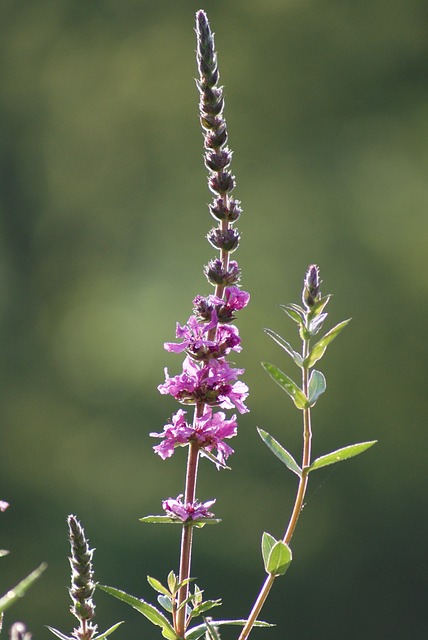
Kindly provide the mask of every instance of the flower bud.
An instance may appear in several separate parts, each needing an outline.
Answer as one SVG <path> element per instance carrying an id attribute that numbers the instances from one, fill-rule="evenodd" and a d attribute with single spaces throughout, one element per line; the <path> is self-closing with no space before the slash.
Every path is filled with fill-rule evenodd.
<path id="1" fill-rule="evenodd" d="M 214 285 L 230 286 L 238 283 L 240 279 L 240 269 L 236 261 L 230 261 L 227 269 L 224 269 L 221 259 L 216 259 L 211 261 L 205 266 L 204 271 L 205 275 L 210 283 Z"/>
<path id="2" fill-rule="evenodd" d="M 229 149 L 226 148 L 219 152 L 214 150 L 208 151 L 205 155 L 205 166 L 210 170 L 216 172 L 222 171 L 225 168 L 230 164 L 232 158 L 232 154 Z"/>
<path id="3" fill-rule="evenodd" d="M 226 193 L 232 191 L 235 185 L 234 177 L 229 172 L 225 171 L 211 176 L 208 181 L 210 190 L 215 193 Z"/>
<path id="4" fill-rule="evenodd" d="M 215 248 L 229 252 L 233 252 L 237 248 L 239 244 L 240 236 L 239 232 L 234 229 L 230 228 L 224 231 L 220 229 L 213 229 L 207 234 L 207 238 L 211 245 Z"/>
<path id="5" fill-rule="evenodd" d="M 319 269 L 317 265 L 310 265 L 307 270 L 304 282 L 303 292 L 302 293 L 302 300 L 304 304 L 308 310 L 315 305 L 316 302 L 321 298 L 321 294 L 320 287 L 321 282 L 319 278 Z"/>

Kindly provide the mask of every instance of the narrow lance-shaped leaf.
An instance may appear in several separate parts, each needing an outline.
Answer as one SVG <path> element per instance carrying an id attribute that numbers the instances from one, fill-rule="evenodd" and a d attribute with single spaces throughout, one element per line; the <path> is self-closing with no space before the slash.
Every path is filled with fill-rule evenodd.
<path id="1" fill-rule="evenodd" d="M 47 625 L 47 629 L 61 640 L 72 640 L 74 639 L 70 636 L 68 636 L 62 632 L 54 628 Z"/>
<path id="2" fill-rule="evenodd" d="M 191 617 L 196 617 L 216 606 L 221 606 L 222 602 L 220 598 L 216 600 L 208 600 L 203 602 L 199 605 L 194 608 L 191 612 Z"/>
<path id="3" fill-rule="evenodd" d="M 377 439 L 373 441 L 370 441 L 347 446 L 315 459 L 311 465 L 304 470 L 308 473 L 312 471 L 347 459 L 356 456 L 365 451 L 376 443 L 377 443 Z"/>
<path id="4" fill-rule="evenodd" d="M 308 407 L 308 401 L 305 395 L 295 382 L 284 373 L 277 367 L 271 363 L 263 362 L 262 365 L 272 378 L 292 399 L 297 408 L 302 410 Z"/>
<path id="5" fill-rule="evenodd" d="M 150 576 L 147 576 L 147 580 L 151 587 L 156 591 L 164 595 L 169 597 L 170 593 L 166 587 L 164 587 L 160 581 Z"/>
<path id="6" fill-rule="evenodd" d="M 192 526 L 198 528 L 202 528 L 206 524 L 217 524 L 221 522 L 221 519 L 211 518 L 200 518 L 197 520 L 192 521 L 184 522 L 180 519 L 165 515 L 151 515 L 143 517 L 138 520 L 145 523 L 164 524 L 176 524 L 181 525 Z"/>
<path id="7" fill-rule="evenodd" d="M 188 630 L 185 636 L 185 640 L 197 640 L 206 633 L 207 627 L 206 622 L 201 624 Z M 235 620 L 215 620 L 210 623 L 217 627 L 226 625 L 235 626 L 244 626 L 248 620 L 244 619 L 237 619 Z M 254 625 L 256 627 L 272 627 L 276 625 L 261 621 L 256 621 Z"/>
<path id="8" fill-rule="evenodd" d="M 28 589 L 41 575 L 47 567 L 47 563 L 42 563 L 42 564 L 14 587 L 7 592 L 0 600 L 0 613 L 2 613 L 6 610 L 20 598 L 23 596 Z"/>
<path id="9" fill-rule="evenodd" d="M 276 440 L 267 432 L 262 429 L 256 428 L 261 438 L 266 445 L 274 454 L 282 462 L 292 471 L 299 477 L 301 476 L 301 469 L 291 454 Z"/>
<path id="10" fill-rule="evenodd" d="M 305 311 L 299 305 L 292 303 L 288 303 L 290 304 L 280 305 L 283 310 L 292 320 L 298 324 L 304 323 L 305 319 Z"/>
<path id="11" fill-rule="evenodd" d="M 269 329 L 264 329 L 265 333 L 271 337 L 276 343 L 280 345 L 293 360 L 297 366 L 301 367 L 303 362 L 302 357 L 299 353 L 295 351 L 289 343 L 275 332 Z"/>
<path id="12" fill-rule="evenodd" d="M 103 640 L 116 630 L 120 625 L 124 623 L 124 621 L 120 621 L 112 626 L 104 632 L 98 635 L 93 639 L 95 640 Z"/>
<path id="13" fill-rule="evenodd" d="M 312 348 L 309 355 L 303 363 L 305 367 L 309 368 L 313 366 L 324 354 L 327 347 L 335 338 L 350 321 L 352 319 L 347 319 L 334 327 L 321 338 Z"/>
<path id="14" fill-rule="evenodd" d="M 104 585 L 97 585 L 104 591 L 129 605 L 145 616 L 148 620 L 162 629 L 162 635 L 168 640 L 176 640 L 177 636 L 173 628 L 165 616 L 152 605 L 127 593 L 115 588 Z"/>

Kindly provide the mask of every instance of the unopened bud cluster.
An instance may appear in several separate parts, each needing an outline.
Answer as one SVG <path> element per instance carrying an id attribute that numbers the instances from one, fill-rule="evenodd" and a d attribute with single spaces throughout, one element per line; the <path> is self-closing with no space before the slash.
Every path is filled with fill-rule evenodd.
<path id="1" fill-rule="evenodd" d="M 232 152 L 227 146 L 227 128 L 223 113 L 224 106 L 223 89 L 219 84 L 219 74 L 213 36 L 204 10 L 196 13 L 197 61 L 199 73 L 198 87 L 200 94 L 199 108 L 200 112 L 200 120 L 204 133 L 204 144 L 205 150 L 204 161 L 209 173 L 208 180 L 209 187 L 214 196 L 209 208 L 211 215 L 220 224 L 208 233 L 208 240 L 213 247 L 223 252 L 223 258 L 232 252 L 239 246 L 240 234 L 230 226 L 237 221 L 241 213 L 240 202 L 230 195 L 236 184 L 235 178 L 230 170 Z M 239 271 L 234 263 L 229 266 L 227 258 L 222 271 L 213 269 L 213 262 L 205 268 L 205 273 L 209 281 L 217 288 L 235 284 L 239 281 Z"/>
<path id="2" fill-rule="evenodd" d="M 89 548 L 88 542 L 85 536 L 84 529 L 74 515 L 70 515 L 67 520 L 69 529 L 69 537 L 71 549 L 71 556 L 69 559 L 72 572 L 70 594 L 73 603 L 70 609 L 71 613 L 80 621 L 80 628 L 74 630 L 72 635 L 79 640 L 90 640 L 95 634 L 97 627 L 90 622 L 95 616 L 95 606 L 92 600 L 96 585 L 93 579 L 93 573 L 92 562 L 93 550 Z"/>

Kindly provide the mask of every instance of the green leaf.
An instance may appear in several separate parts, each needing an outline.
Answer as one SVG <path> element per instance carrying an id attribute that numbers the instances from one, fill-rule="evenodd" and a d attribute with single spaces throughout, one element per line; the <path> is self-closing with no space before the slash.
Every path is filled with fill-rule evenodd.
<path id="1" fill-rule="evenodd" d="M 320 315 L 328 303 L 332 296 L 331 294 L 327 294 L 329 295 L 323 297 L 314 304 L 311 308 L 309 314 L 310 318 L 315 318 L 315 317 Z"/>
<path id="2" fill-rule="evenodd" d="M 195 607 L 192 611 L 191 614 L 192 617 L 196 617 L 205 612 L 213 608 L 213 607 L 220 606 L 222 603 L 221 599 L 216 599 L 218 600 L 208 600 Z"/>
<path id="3" fill-rule="evenodd" d="M 309 380 L 308 389 L 308 399 L 311 407 L 314 406 L 320 395 L 325 392 L 326 388 L 326 381 L 325 377 L 321 372 L 314 369 L 311 373 Z"/>
<path id="4" fill-rule="evenodd" d="M 298 324 L 304 323 L 306 315 L 304 309 L 298 305 L 293 303 L 289 303 L 291 304 L 279 305 L 291 319 Z"/>
<path id="5" fill-rule="evenodd" d="M 276 366 L 266 362 L 262 362 L 262 365 L 272 378 L 292 399 L 298 409 L 305 409 L 308 405 L 308 400 L 303 392 L 296 384 L 296 383 L 278 368 Z"/>
<path id="6" fill-rule="evenodd" d="M 313 336 L 317 334 L 321 329 L 328 315 L 327 313 L 323 313 L 317 316 L 309 322 L 309 329 L 308 329 L 311 336 Z"/>
<path id="7" fill-rule="evenodd" d="M 292 561 L 292 553 L 289 546 L 281 540 L 278 540 L 273 546 L 270 552 L 265 568 L 267 573 L 275 576 L 284 575 Z"/>
<path id="8" fill-rule="evenodd" d="M 106 592 L 129 605 L 142 614 L 151 622 L 155 625 L 161 627 L 163 637 L 169 640 L 176 640 L 177 636 L 172 626 L 162 613 L 152 605 L 125 592 L 115 588 L 104 585 L 96 585 Z"/>
<path id="9" fill-rule="evenodd" d="M 179 589 L 178 584 L 178 576 L 171 570 L 167 578 L 167 583 L 171 594 L 175 594 L 178 590 Z"/>
<path id="10" fill-rule="evenodd" d="M 5 611 L 20 598 L 23 597 L 26 592 L 47 568 L 47 563 L 42 563 L 39 567 L 32 572 L 4 595 L 0 600 L 0 614 Z"/>
<path id="11" fill-rule="evenodd" d="M 320 457 L 315 460 L 310 466 L 305 468 L 304 471 L 308 472 L 342 461 L 360 454 L 375 444 L 377 440 L 350 445 L 342 448 Z"/>
<path id="12" fill-rule="evenodd" d="M 268 433 L 262 429 L 256 428 L 259 434 L 263 441 L 274 454 L 276 456 L 292 471 L 300 478 L 301 476 L 301 470 L 299 466 L 291 454 L 277 441 Z"/>
<path id="13" fill-rule="evenodd" d="M 185 636 L 185 640 L 197 640 L 206 632 L 207 628 L 206 622 L 201 624 L 188 630 Z M 215 627 L 227 625 L 242 626 L 246 625 L 247 619 L 238 619 L 236 620 L 222 620 L 218 621 L 216 620 L 210 621 L 210 624 L 215 625 Z M 272 627 L 276 625 L 268 623 L 261 621 L 256 621 L 254 626 L 259 627 Z"/>
<path id="14" fill-rule="evenodd" d="M 207 633 L 206 633 L 208 640 L 221 640 L 220 633 L 219 635 L 218 631 L 212 623 L 207 619 L 206 621 L 205 619 L 205 623 L 207 627 Z"/>
<path id="15" fill-rule="evenodd" d="M 48 626 L 47 625 L 47 629 L 52 633 L 62 640 L 74 640 L 71 636 L 67 636 L 67 635 L 52 627 Z"/>
<path id="16" fill-rule="evenodd" d="M 172 599 L 171 596 L 159 595 L 158 595 L 157 599 L 159 603 L 168 613 L 172 613 L 173 609 Z"/>
<path id="17" fill-rule="evenodd" d="M 265 333 L 271 337 L 276 343 L 280 345 L 293 360 L 297 366 L 301 367 L 303 360 L 301 355 L 293 349 L 289 343 L 284 339 L 273 331 L 269 329 L 264 329 Z"/>
<path id="18" fill-rule="evenodd" d="M 264 532 L 262 536 L 262 545 L 261 543 L 263 561 L 266 569 L 269 558 L 270 553 L 273 547 L 277 541 L 270 533 Z"/>
<path id="19" fill-rule="evenodd" d="M 148 523 L 163 524 L 183 524 L 182 520 L 165 515 L 149 515 L 138 519 L 142 522 Z"/>
<path id="20" fill-rule="evenodd" d="M 197 520 L 184 522 L 180 519 L 164 515 L 151 515 L 143 517 L 138 520 L 145 523 L 164 524 L 175 524 L 189 526 L 193 526 L 197 528 L 202 528 L 206 524 L 217 524 L 221 522 L 221 519 L 211 518 L 201 518 Z"/>
<path id="21" fill-rule="evenodd" d="M 318 360 L 322 358 L 328 345 L 332 342 L 335 338 L 350 321 L 352 319 L 347 319 L 334 327 L 321 338 L 313 347 L 310 352 L 308 356 L 303 363 L 305 367 L 309 368 L 313 366 Z"/>
<path id="22" fill-rule="evenodd" d="M 195 607 L 202 603 L 203 599 L 202 595 L 203 591 L 195 584 L 194 592 L 192 601 L 194 606 Z"/>
<path id="23" fill-rule="evenodd" d="M 112 626 L 104 632 L 96 636 L 93 640 L 103 640 L 116 630 L 120 625 L 124 623 L 124 621 L 120 621 Z"/>
<path id="24" fill-rule="evenodd" d="M 162 585 L 160 581 L 150 576 L 147 576 L 147 580 L 151 587 L 156 591 L 168 597 L 170 597 L 170 592 L 167 588 Z"/>

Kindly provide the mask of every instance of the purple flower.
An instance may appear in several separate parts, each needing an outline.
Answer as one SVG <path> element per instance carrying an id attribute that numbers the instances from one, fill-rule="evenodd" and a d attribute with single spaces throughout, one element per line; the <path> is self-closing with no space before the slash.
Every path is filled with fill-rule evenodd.
<path id="1" fill-rule="evenodd" d="M 243 405 L 248 393 L 248 387 L 240 381 L 235 382 L 238 376 L 242 374 L 244 370 L 231 368 L 227 361 L 222 359 L 216 360 L 209 360 L 202 365 L 194 361 L 187 356 L 183 363 L 183 372 L 173 378 L 169 377 L 167 369 L 165 369 L 166 382 L 158 386 L 160 394 L 169 394 L 183 404 L 191 404 L 202 403 L 212 406 L 219 406 L 223 408 L 231 408 L 236 407 L 241 414 L 249 410 Z"/>
<path id="2" fill-rule="evenodd" d="M 165 349 L 170 352 L 179 353 L 185 350 L 194 360 L 207 360 L 211 358 L 222 358 L 233 350 L 238 352 L 241 351 L 238 329 L 232 325 L 218 327 L 214 339 L 209 340 L 207 334 L 212 327 L 211 324 L 203 324 L 198 321 L 195 316 L 191 316 L 186 325 L 182 326 L 178 323 L 176 329 L 176 337 L 182 340 L 181 344 L 169 342 L 164 344 Z M 214 309 L 213 315 L 217 319 L 216 313 Z"/>
<path id="3" fill-rule="evenodd" d="M 166 511 L 167 515 L 177 518 L 184 522 L 196 521 L 203 518 L 212 518 L 215 514 L 210 513 L 208 509 L 215 503 L 215 500 L 211 500 L 204 503 L 201 503 L 196 500 L 192 503 L 183 504 L 182 501 L 183 494 L 181 494 L 175 499 L 170 498 L 162 502 L 163 509 Z"/>
<path id="4" fill-rule="evenodd" d="M 250 297 L 249 293 L 241 290 L 235 286 L 225 288 L 225 299 L 226 305 L 233 311 L 240 310 L 248 304 Z"/>
<path id="5" fill-rule="evenodd" d="M 250 298 L 250 294 L 241 290 L 236 286 L 225 287 L 225 295 L 224 299 L 218 297 L 214 295 L 210 295 L 206 297 L 198 296 L 194 299 L 194 314 L 200 321 L 212 323 L 215 313 L 215 321 L 221 323 L 229 323 L 235 319 L 234 312 L 243 308 L 248 304 Z"/>
<path id="6" fill-rule="evenodd" d="M 172 456 L 176 446 L 182 446 L 195 441 L 200 448 L 209 452 L 217 451 L 218 468 L 224 465 L 227 458 L 233 453 L 233 449 L 222 440 L 233 437 L 237 434 L 237 420 L 235 415 L 227 421 L 225 414 L 220 411 L 213 414 L 211 407 L 206 407 L 204 415 L 196 420 L 194 426 L 190 426 L 185 419 L 186 412 L 180 409 L 172 417 L 172 424 L 165 425 L 163 433 L 151 433 L 149 436 L 163 438 L 162 442 L 154 447 L 154 451 L 164 459 Z"/>

